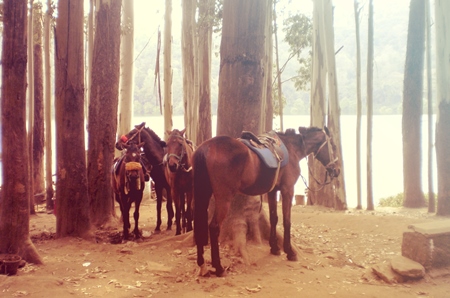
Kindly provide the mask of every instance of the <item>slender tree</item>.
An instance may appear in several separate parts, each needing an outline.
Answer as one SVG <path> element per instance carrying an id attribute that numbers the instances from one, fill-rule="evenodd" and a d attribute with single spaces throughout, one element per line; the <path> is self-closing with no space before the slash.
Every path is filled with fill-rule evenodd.
<path id="1" fill-rule="evenodd" d="M 362 209 L 362 201 L 361 170 L 361 128 L 362 110 L 361 87 L 361 56 L 360 33 L 360 28 L 359 24 L 361 7 L 360 9 L 359 6 L 358 0 L 354 0 L 355 29 L 356 41 L 356 76 L 357 84 L 356 88 L 357 102 L 357 112 L 356 135 L 356 165 L 357 201 L 357 205 L 356 209 Z"/>
<path id="2" fill-rule="evenodd" d="M 43 34 L 42 13 L 42 3 L 36 1 L 33 11 L 34 15 L 33 19 L 34 23 L 33 46 L 33 53 L 34 57 L 33 61 L 34 65 L 34 109 L 33 142 L 33 185 L 34 187 L 33 194 L 39 201 L 41 203 L 45 193 L 44 164 L 44 94 L 43 71 L 42 32 Z"/>
<path id="3" fill-rule="evenodd" d="M 122 0 L 122 27 L 120 59 L 121 70 L 120 81 L 119 106 L 118 131 L 118 136 L 125 134 L 131 130 L 133 111 L 133 97 L 134 69 L 134 5 L 134 1 Z"/>
<path id="4" fill-rule="evenodd" d="M 54 209 L 53 198 L 54 192 L 53 188 L 52 169 L 52 128 L 52 101 L 51 78 L 50 48 L 50 40 L 53 9 L 51 0 L 47 0 L 47 10 L 45 15 L 44 28 L 44 66 L 45 88 L 44 86 L 45 94 L 45 165 L 46 198 L 46 208 L 48 212 Z"/>
<path id="5" fill-rule="evenodd" d="M 197 58 L 198 60 L 199 93 L 199 100 L 198 131 L 196 143 L 199 144 L 212 137 L 211 106 L 211 62 L 212 40 L 212 32 L 214 16 L 214 8 L 215 0 L 199 0 L 199 6 L 198 35 L 198 53 Z"/>
<path id="6" fill-rule="evenodd" d="M 410 5 L 408 32 L 403 92 L 402 132 L 403 134 L 403 156 L 404 200 L 403 205 L 406 207 L 421 207 L 425 206 L 425 200 L 422 188 L 421 170 L 422 164 L 421 151 L 421 134 L 422 106 L 424 49 L 425 33 L 425 1 L 421 0 L 411 0 Z"/>
<path id="7" fill-rule="evenodd" d="M 56 140 L 56 166 L 57 170 L 56 193 L 56 214 L 57 218 L 56 229 L 57 237 L 73 236 L 84 237 L 91 237 L 90 228 L 89 205 L 87 185 L 85 142 L 84 111 L 84 85 L 83 32 L 83 2 L 76 0 L 59 0 L 55 34 L 56 43 L 55 56 L 55 90 Z"/>
<path id="8" fill-rule="evenodd" d="M 325 197 L 330 199 L 327 201 L 322 201 L 322 205 L 329 207 L 333 207 L 338 210 L 342 210 L 347 208 L 346 200 L 343 159 L 341 140 L 340 117 L 340 107 L 338 97 L 338 92 L 336 68 L 335 57 L 334 38 L 333 15 L 332 0 L 323 0 L 324 16 L 324 29 L 325 41 L 327 72 L 327 80 L 329 104 L 327 121 L 327 125 L 330 131 L 336 146 L 334 154 L 338 158 L 340 165 L 340 175 L 332 181 L 332 187 L 328 187 L 323 188 L 329 194 Z"/>
<path id="9" fill-rule="evenodd" d="M 273 10 L 274 10 L 273 15 L 274 32 L 275 50 L 275 55 L 277 74 L 276 73 L 277 81 L 277 87 L 278 107 L 278 111 L 280 122 L 280 130 L 283 131 L 283 106 L 282 85 L 281 74 L 279 58 L 278 34 L 277 18 L 276 17 L 277 13 L 276 12 L 276 6 L 277 0 L 274 1 Z"/>
<path id="10" fill-rule="evenodd" d="M 374 48 L 373 41 L 374 37 L 373 18 L 373 0 L 369 0 L 368 34 L 367 74 L 367 160 L 367 210 L 374 210 L 373 193 L 372 165 L 372 150 L 373 118 L 373 64 Z"/>
<path id="11" fill-rule="evenodd" d="M 28 137 L 27 147 L 29 151 L 28 156 L 30 160 L 30 171 L 28 172 L 31 189 L 29 204 L 30 202 L 30 213 L 35 214 L 34 177 L 33 145 L 34 143 L 33 139 L 34 127 L 34 84 L 34 43 L 33 20 L 34 0 L 30 0 L 29 10 L 28 17 L 28 31 L 27 38 L 29 38 L 27 43 L 28 49 L 28 62 L 27 66 L 28 72 L 27 71 L 28 83 L 28 96 L 27 100 L 28 102 L 28 119 L 27 123 L 28 125 L 27 129 Z"/>
<path id="12" fill-rule="evenodd" d="M 26 127 L 26 76 L 27 54 L 27 0 L 3 0 L 3 7 L 2 77 L 1 95 L 2 131 L 2 165 L 3 169 L 2 194 L 0 201 L 0 253 L 11 253 L 19 255 L 28 262 L 40 264 L 43 262 L 29 236 L 29 214 L 30 210 L 29 197 L 31 190 L 29 179 L 29 164 Z"/>
<path id="13" fill-rule="evenodd" d="M 89 104 L 88 147 L 88 187 L 89 193 L 91 222 L 97 226 L 103 225 L 109 222 L 114 217 L 114 203 L 111 185 L 111 169 L 113 164 L 117 127 L 117 115 L 119 91 L 120 51 L 120 24 L 121 0 L 101 0 L 96 15 L 96 31 L 94 41 L 93 63 L 91 88 Z"/>
<path id="14" fill-rule="evenodd" d="M 435 0 L 435 7 L 436 41 L 436 54 L 437 100 L 438 110 L 436 130 L 436 155 L 437 163 L 438 185 L 437 215 L 447 216 L 450 215 L 450 158 L 449 160 L 450 152 L 450 85 L 447 80 L 450 76 L 450 60 L 447 58 L 450 57 L 450 30 L 448 30 L 448 25 L 450 21 L 450 1 L 442 0 Z"/>
<path id="15" fill-rule="evenodd" d="M 197 50 L 196 22 L 195 20 L 197 0 L 184 0 L 182 3 L 182 52 L 183 86 L 183 102 L 185 114 L 184 120 L 186 131 L 186 136 L 195 143 L 197 143 L 198 115 L 198 75 Z"/>
<path id="16" fill-rule="evenodd" d="M 425 6 L 426 16 L 426 54 L 427 76 L 427 89 L 428 111 L 428 166 L 428 212 L 433 213 L 436 211 L 435 200 L 435 196 L 433 186 L 433 154 L 434 150 L 433 131 L 433 111 L 432 88 L 431 59 L 431 22 L 430 1 L 426 0 Z"/>
<path id="17" fill-rule="evenodd" d="M 172 103 L 172 53 L 172 0 L 165 0 L 165 5 L 164 38 L 164 79 L 164 106 L 163 110 L 164 118 L 164 131 L 171 131 L 173 126 L 172 114 L 173 110 Z M 167 135 L 164 136 L 167 138 Z"/>

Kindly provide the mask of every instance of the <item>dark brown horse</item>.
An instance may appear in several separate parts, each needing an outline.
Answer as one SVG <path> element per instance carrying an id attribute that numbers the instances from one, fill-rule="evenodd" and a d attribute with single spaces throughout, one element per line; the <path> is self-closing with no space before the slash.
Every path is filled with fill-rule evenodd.
<path id="1" fill-rule="evenodd" d="M 271 254 L 280 255 L 280 249 L 277 244 L 276 225 L 278 221 L 276 193 L 281 192 L 282 201 L 284 236 L 283 247 L 289 261 L 296 261 L 297 257 L 291 246 L 290 236 L 291 218 L 291 208 L 294 191 L 294 186 L 300 174 L 299 160 L 311 154 L 323 164 L 331 178 L 338 176 L 340 171 L 336 166 L 336 159 L 333 152 L 334 145 L 327 129 L 299 127 L 300 134 L 296 134 L 292 128 L 284 133 L 276 133 L 276 136 L 285 146 L 289 155 L 280 160 L 278 166 L 270 167 L 263 163 L 256 153 L 238 139 L 226 136 L 218 136 L 202 143 L 193 154 L 194 186 L 194 233 L 197 249 L 197 263 L 200 268 L 200 275 L 206 275 L 208 271 L 204 262 L 204 247 L 208 242 L 208 217 L 207 213 L 210 197 L 214 194 L 215 202 L 214 214 L 209 225 L 209 232 L 211 248 L 212 265 L 215 269 L 215 274 L 220 277 L 225 273 L 220 261 L 218 241 L 221 225 L 229 209 L 231 199 L 238 193 L 253 196 L 268 193 L 270 220 L 270 240 Z"/>
<path id="2" fill-rule="evenodd" d="M 141 162 L 141 148 L 144 143 L 138 144 L 132 142 L 123 145 L 126 150 L 125 154 L 121 158 L 117 160 L 115 165 L 113 166 L 112 185 L 116 200 L 119 204 L 122 216 L 123 224 L 123 240 L 128 240 L 130 226 L 129 211 L 133 202 L 135 205 L 134 218 L 135 222 L 134 233 L 136 239 L 140 239 L 140 233 L 138 227 L 139 213 L 139 209 L 145 186 L 144 174 Z"/>
<path id="3" fill-rule="evenodd" d="M 191 207 L 193 194 L 192 185 L 192 156 L 194 151 L 194 147 L 191 141 L 187 140 L 184 135 L 185 133 L 185 128 L 181 131 L 174 129 L 169 134 L 164 162 L 165 164 L 165 172 L 166 178 L 170 186 L 172 192 L 172 196 L 175 206 L 176 235 L 178 235 L 182 232 L 188 232 L 192 230 L 192 211 Z"/>
<path id="4" fill-rule="evenodd" d="M 147 127 L 145 127 L 145 122 L 135 126 L 135 128 L 125 135 L 122 136 L 116 144 L 116 148 L 120 150 L 124 144 L 134 139 L 144 143 L 143 147 L 146 163 L 151 170 L 150 175 L 155 185 L 155 191 L 157 199 L 157 220 L 155 232 L 160 232 L 160 227 L 162 222 L 161 217 L 161 213 L 163 198 L 163 190 L 166 190 L 166 199 L 167 197 L 166 207 L 168 215 L 167 225 L 167 229 L 171 231 L 172 222 L 174 214 L 170 187 L 166 179 L 164 172 L 163 160 L 165 152 L 166 143 L 158 137 L 154 131 Z"/>

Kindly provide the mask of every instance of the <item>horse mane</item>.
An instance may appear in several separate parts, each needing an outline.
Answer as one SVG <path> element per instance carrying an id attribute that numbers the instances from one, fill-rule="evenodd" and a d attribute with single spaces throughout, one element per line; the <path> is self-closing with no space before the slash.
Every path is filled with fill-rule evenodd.
<path id="1" fill-rule="evenodd" d="M 144 130 L 144 131 L 148 133 L 151 138 L 160 143 L 161 141 L 160 137 L 151 129 L 149 127 L 145 127 Z"/>
<path id="2" fill-rule="evenodd" d="M 299 134 L 306 135 L 313 132 L 322 131 L 322 129 L 321 128 L 312 126 L 313 127 L 299 127 L 299 131 L 301 133 Z"/>

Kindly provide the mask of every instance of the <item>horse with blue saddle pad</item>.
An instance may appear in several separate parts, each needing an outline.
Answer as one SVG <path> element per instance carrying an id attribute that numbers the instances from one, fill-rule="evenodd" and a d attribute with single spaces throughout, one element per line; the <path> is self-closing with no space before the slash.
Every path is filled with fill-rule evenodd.
<path id="1" fill-rule="evenodd" d="M 331 178 L 339 176 L 340 171 L 337 165 L 337 160 L 334 155 L 334 145 L 328 130 L 315 127 L 306 128 L 301 126 L 297 134 L 294 129 L 289 129 L 285 133 L 273 132 L 260 138 L 248 132 L 244 132 L 239 140 L 228 136 L 217 136 L 202 143 L 195 151 L 193 157 L 194 215 L 194 235 L 197 248 L 197 263 L 200 268 L 200 275 L 206 275 L 210 272 L 206 268 L 203 255 L 204 246 L 208 244 L 208 231 L 210 240 L 212 265 L 217 276 L 223 276 L 225 271 L 220 262 L 218 238 L 220 233 L 220 226 L 228 212 L 232 198 L 239 193 L 245 195 L 254 196 L 268 193 L 268 197 L 270 220 L 270 253 L 277 255 L 281 253 L 277 243 L 276 226 L 278 222 L 276 192 L 281 191 L 283 215 L 284 238 L 283 247 L 288 259 L 294 261 L 297 257 L 291 246 L 290 237 L 292 199 L 294 192 L 294 186 L 300 174 L 300 160 L 312 153 L 323 165 Z M 210 199 L 213 194 L 215 199 L 215 206 L 211 221 L 208 225 L 208 208 Z"/>

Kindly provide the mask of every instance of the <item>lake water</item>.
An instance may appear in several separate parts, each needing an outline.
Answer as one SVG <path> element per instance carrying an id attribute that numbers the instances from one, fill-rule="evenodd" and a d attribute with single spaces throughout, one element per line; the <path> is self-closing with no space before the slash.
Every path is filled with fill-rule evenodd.
<path id="1" fill-rule="evenodd" d="M 375 115 L 373 119 L 372 162 L 373 194 L 375 206 L 377 206 L 380 199 L 403 192 L 402 123 L 401 115 Z M 341 119 L 341 130 L 345 186 L 348 206 L 353 209 L 357 205 L 356 164 L 356 115 L 343 115 Z M 366 159 L 366 118 L 362 117 L 361 142 L 362 201 L 363 209 L 367 206 L 366 202 L 367 198 L 366 186 L 367 182 Z M 428 119 L 425 115 L 422 119 L 422 162 L 422 185 L 424 192 L 428 192 L 427 166 L 427 127 Z M 164 125 L 163 116 L 150 116 L 148 117 L 133 117 L 133 123 L 138 124 L 145 121 L 147 126 L 154 130 L 163 139 Z M 286 115 L 284 119 L 284 128 L 297 128 L 301 126 L 309 126 L 310 120 L 309 116 L 298 116 Z M 173 128 L 184 129 L 184 116 L 173 116 Z M 295 194 L 304 194 L 305 186 L 301 178 L 296 185 Z M 437 191 L 437 183 L 436 160 L 433 164 L 434 190 Z M 307 166 L 305 158 L 300 164 L 303 173 L 307 180 Z M 216 132 L 216 116 L 212 116 L 213 126 L 211 131 Z M 279 119 L 274 119 L 274 129 L 279 129 Z M 2 178 L 2 167 L 0 167 L 0 178 Z M 57 151 L 53 147 L 53 155 Z"/>

